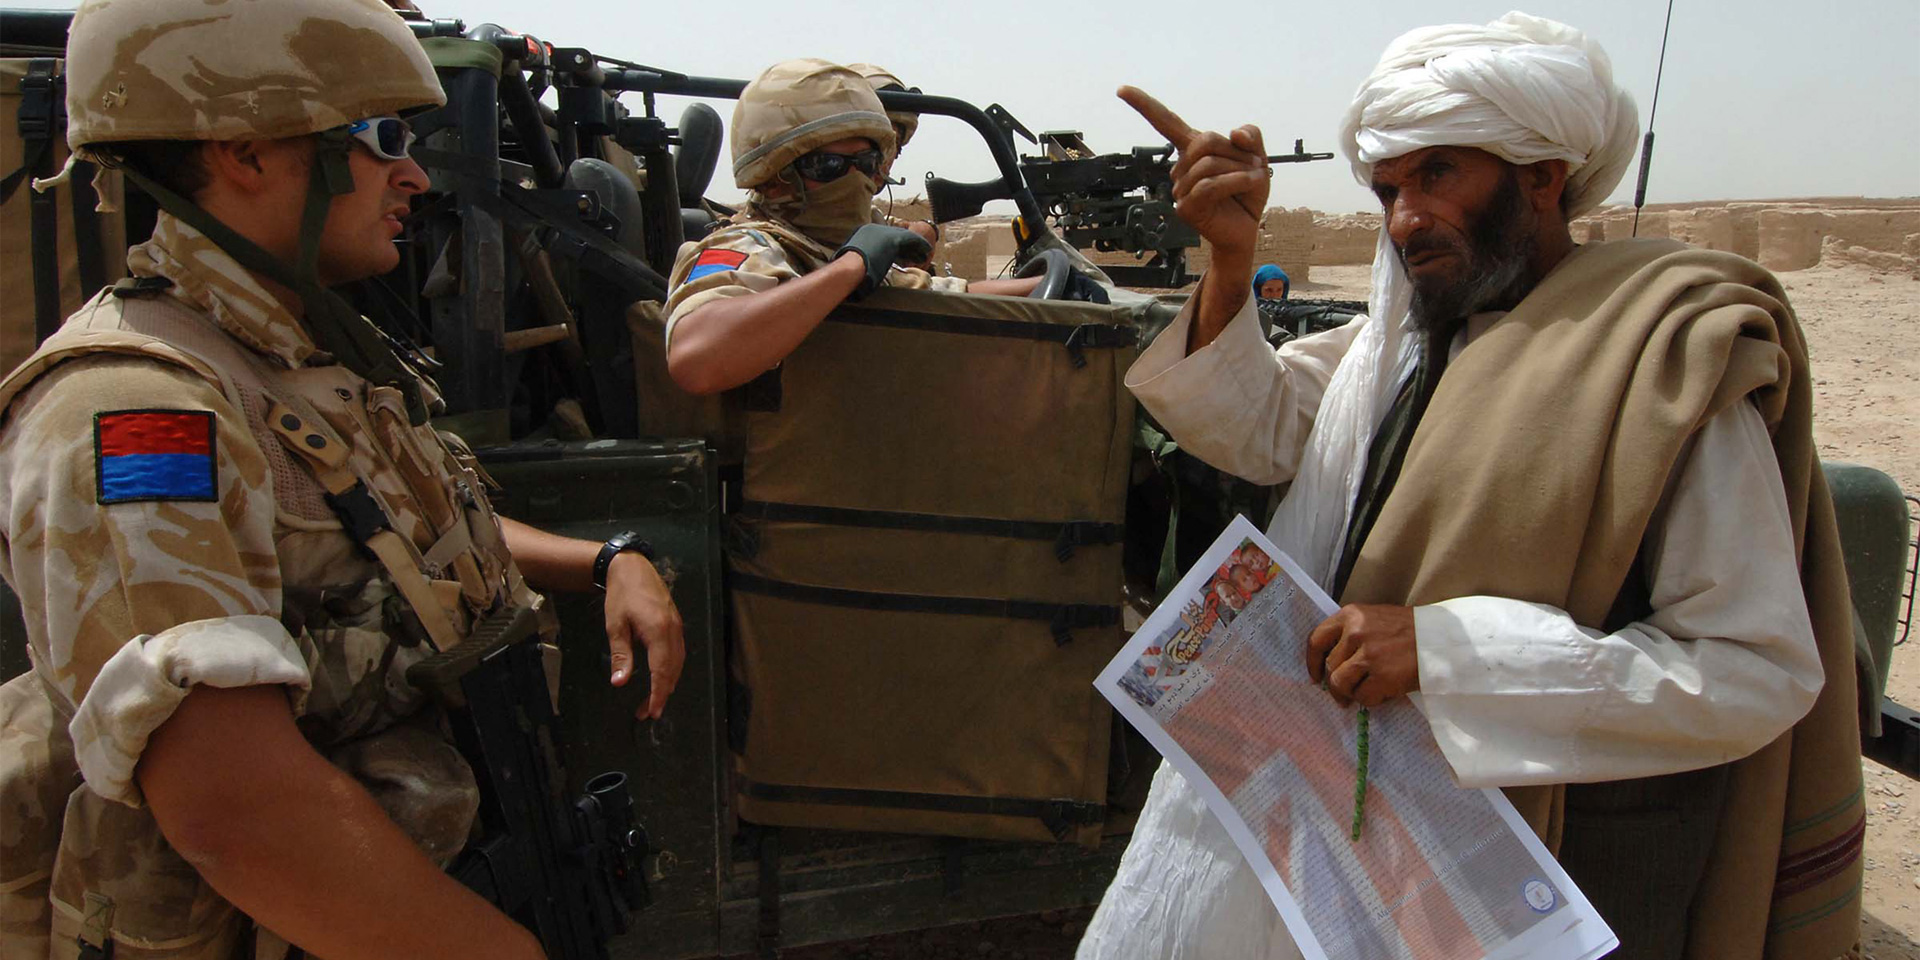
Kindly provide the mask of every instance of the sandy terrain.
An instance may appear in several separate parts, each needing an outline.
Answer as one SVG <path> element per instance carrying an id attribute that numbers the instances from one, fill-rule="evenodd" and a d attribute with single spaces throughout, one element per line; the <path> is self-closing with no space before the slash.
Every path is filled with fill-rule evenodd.
<path id="1" fill-rule="evenodd" d="M 1819 266 L 1781 275 L 1808 337 L 1817 382 L 1816 430 L 1822 457 L 1869 465 L 1890 473 L 1909 491 L 1920 491 L 1920 281 L 1899 272 L 1879 272 L 1860 266 Z M 1866 847 L 1864 949 L 1870 960 L 1920 960 L 1920 783 L 1864 760 L 1869 826 Z M 788 960 L 892 960 L 987 957 L 1021 960 L 1067 960 L 1091 910 L 1079 910 L 875 938 L 867 941 L 785 951 Z M 1315 266 L 1311 281 L 1295 285 L 1294 297 L 1365 300 L 1370 269 L 1364 266 Z M 1920 706 L 1920 654 L 1898 649 L 1887 695 L 1909 706 Z"/>
<path id="2" fill-rule="evenodd" d="M 1816 432 L 1822 457 L 1870 465 L 1891 474 L 1909 493 L 1920 493 L 1920 349 L 1920 281 L 1863 267 L 1818 267 L 1781 275 L 1806 329 L 1816 380 Z M 1866 843 L 1864 948 L 1876 960 L 1920 960 L 1920 783 L 1869 762 L 1865 764 L 1869 832 Z M 1907 706 L 1920 705 L 1920 653 L 1897 647 L 1886 695 Z"/>

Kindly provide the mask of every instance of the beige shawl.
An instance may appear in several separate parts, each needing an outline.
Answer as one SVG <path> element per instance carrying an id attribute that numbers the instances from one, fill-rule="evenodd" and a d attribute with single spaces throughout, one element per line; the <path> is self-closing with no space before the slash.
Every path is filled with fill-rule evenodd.
<path id="1" fill-rule="evenodd" d="M 1776 279 L 1747 259 L 1643 239 L 1576 248 L 1514 311 L 1472 342 L 1450 365 L 1409 447 L 1401 476 L 1360 553 L 1342 601 L 1418 605 L 1466 595 L 1494 595 L 1553 605 L 1587 625 L 1601 625 L 1624 584 L 1670 474 L 1690 436 L 1718 411 L 1751 395 L 1773 435 L 1827 684 L 1810 713 L 1787 734 L 1733 766 L 1725 811 L 1692 916 L 1687 958 L 1815 960 L 1853 955 L 1858 936 L 1863 808 L 1850 603 L 1833 511 L 1811 435 L 1812 387 L 1802 332 Z M 1563 787 L 1508 791 L 1551 847 L 1558 848 Z"/>

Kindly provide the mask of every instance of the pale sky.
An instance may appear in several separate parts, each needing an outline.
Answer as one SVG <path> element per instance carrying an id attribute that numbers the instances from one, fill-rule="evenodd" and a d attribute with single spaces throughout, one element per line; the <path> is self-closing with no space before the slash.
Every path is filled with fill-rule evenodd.
<path id="1" fill-rule="evenodd" d="M 692 74 L 749 79 L 774 61 L 801 56 L 880 63 L 926 92 L 1003 105 L 1032 130 L 1077 129 L 1102 153 L 1155 143 L 1158 135 L 1112 95 L 1122 82 L 1143 86 L 1197 126 L 1224 129 L 1247 121 L 1261 125 L 1273 153 L 1304 137 L 1308 150 L 1335 151 L 1338 120 L 1387 41 L 1410 27 L 1445 22 L 1486 22 L 1513 8 L 1511 0 L 1389 0 L 1337 3 L 1208 3 L 1113 0 L 1099 4 L 965 0 L 943 4 L 850 4 L 833 0 L 662 4 L 597 0 L 416 0 L 429 16 L 493 23 L 552 42 Z M 1920 1 L 1852 0 L 1843 4 L 1776 0 L 1677 0 L 1656 123 L 1657 142 L 1648 202 L 1824 195 L 1920 196 Z M 1652 98 L 1666 0 L 1535 0 L 1520 9 L 1582 27 L 1610 52 L 1619 79 L 1639 103 L 1643 130 Z M 994 172 L 983 142 L 959 121 L 929 116 L 895 168 L 912 194 L 927 170 L 958 180 L 983 179 Z M 1278 168 L 1271 203 L 1343 212 L 1374 207 L 1342 159 Z M 724 155 L 710 195 L 735 198 Z M 672 122 L 686 101 L 661 97 L 661 110 Z M 1631 202 L 1632 172 L 1613 199 Z M 45 0 L 6 0 L 16 5 L 65 6 Z M 732 104 L 716 102 L 724 119 Z"/>

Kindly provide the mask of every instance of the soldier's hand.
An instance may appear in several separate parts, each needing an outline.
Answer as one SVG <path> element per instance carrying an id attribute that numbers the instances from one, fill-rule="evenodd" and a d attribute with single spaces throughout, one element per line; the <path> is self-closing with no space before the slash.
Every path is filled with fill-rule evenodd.
<path id="1" fill-rule="evenodd" d="M 1119 97 L 1144 117 L 1177 150 L 1177 161 L 1171 172 L 1176 213 L 1214 246 L 1215 253 L 1251 257 L 1256 243 L 1271 184 L 1271 168 L 1267 161 L 1261 131 L 1250 123 L 1227 133 L 1196 131 L 1158 100 L 1138 88 L 1123 85 L 1117 92 Z"/>
<path id="2" fill-rule="evenodd" d="M 1305 658 L 1310 678 L 1324 685 L 1342 707 L 1356 702 L 1369 708 L 1420 689 L 1413 609 L 1409 607 L 1390 605 L 1364 605 L 1348 604 L 1317 626 L 1310 635 Z"/>
<path id="3" fill-rule="evenodd" d="M 906 229 L 878 224 L 867 224 L 860 227 L 835 253 L 836 258 L 850 252 L 858 254 L 865 263 L 866 277 L 849 298 L 855 300 L 861 299 L 885 282 L 888 272 L 894 265 L 909 265 L 926 262 L 931 255 L 932 245 L 924 238 Z"/>
<path id="4" fill-rule="evenodd" d="M 645 719 L 658 719 L 679 679 L 686 659 L 682 621 L 667 586 L 650 560 L 637 552 L 625 552 L 616 556 L 607 570 L 605 605 L 605 631 L 610 644 L 613 686 L 623 686 L 630 680 L 634 667 L 633 641 L 637 638 L 645 650 L 650 679 L 649 696 L 645 707 L 635 715 Z"/>

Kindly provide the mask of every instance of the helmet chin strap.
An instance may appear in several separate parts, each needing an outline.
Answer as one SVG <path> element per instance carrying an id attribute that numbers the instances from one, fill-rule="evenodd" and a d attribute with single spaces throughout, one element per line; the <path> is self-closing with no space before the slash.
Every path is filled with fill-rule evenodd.
<path id="1" fill-rule="evenodd" d="M 318 268 L 321 238 L 333 198 L 355 190 L 348 158 L 352 138 L 338 129 L 316 134 L 317 145 L 302 213 L 297 267 L 292 267 L 206 212 L 204 208 L 158 184 L 132 167 L 123 167 L 125 176 L 154 199 L 164 210 L 201 232 L 243 267 L 289 288 L 300 298 L 303 309 L 302 322 L 319 347 L 356 374 L 372 382 L 397 388 L 403 395 L 411 423 L 421 425 L 429 418 L 417 377 L 400 360 L 385 336 L 339 295 L 320 283 Z"/>

